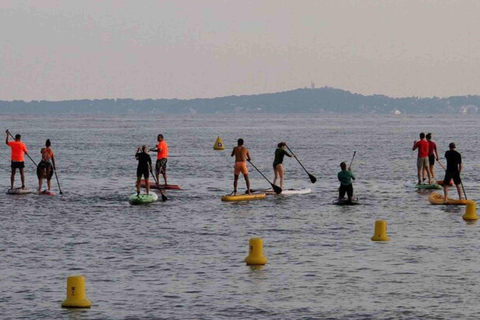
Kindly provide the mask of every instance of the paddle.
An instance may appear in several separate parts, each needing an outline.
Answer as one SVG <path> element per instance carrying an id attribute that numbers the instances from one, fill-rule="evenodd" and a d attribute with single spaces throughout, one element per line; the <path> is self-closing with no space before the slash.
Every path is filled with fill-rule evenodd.
<path id="1" fill-rule="evenodd" d="M 283 190 L 279 187 L 270 182 L 270 180 L 261 172 L 260 171 L 251 161 L 252 160 L 248 160 L 249 163 L 260 173 L 263 177 L 264 178 L 269 182 L 276 194 L 280 194 L 282 191 Z"/>
<path id="2" fill-rule="evenodd" d="M 62 194 L 63 194 L 63 193 L 60 186 L 56 170 L 57 169 L 53 168 L 57 183 L 59 189 L 59 193 Z"/>
<path id="3" fill-rule="evenodd" d="M 356 155 L 356 151 L 354 151 L 350 164 L 348 168 L 350 171 L 355 155 Z"/>
<path id="4" fill-rule="evenodd" d="M 290 152 L 291 152 L 294 157 L 305 171 L 308 175 L 311 182 L 314 183 L 315 183 L 317 179 L 307 171 L 303 165 L 300 161 L 288 146 L 288 145 L 285 144 L 285 145 Z"/>
<path id="5" fill-rule="evenodd" d="M 162 199 L 163 203 L 164 202 L 169 199 L 167 199 L 167 198 L 162 191 L 160 187 L 159 183 L 156 178 L 156 177 L 151 169 L 150 171 L 155 182 L 158 188 L 158 189 L 160 192 Z"/>
<path id="6" fill-rule="evenodd" d="M 468 200 L 467 196 L 465 192 L 464 186 L 462 181 L 461 180 L 461 184 L 463 191 L 463 192 L 465 196 L 465 200 Z"/>
<path id="7" fill-rule="evenodd" d="M 30 157 L 28 153 L 26 153 L 26 154 L 30 160 L 34 163 L 34 165 L 38 167 L 37 163 Z M 8 129 L 5 131 L 9 133 L 8 134 L 13 138 L 11 139 L 15 139 L 13 135 L 10 133 Z"/>

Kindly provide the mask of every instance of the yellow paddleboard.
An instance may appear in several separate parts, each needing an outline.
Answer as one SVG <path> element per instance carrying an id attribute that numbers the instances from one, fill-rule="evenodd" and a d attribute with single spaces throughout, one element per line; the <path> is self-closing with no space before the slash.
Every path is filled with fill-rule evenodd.
<path id="1" fill-rule="evenodd" d="M 229 195 L 225 195 L 221 197 L 221 200 L 224 201 L 241 201 L 254 200 L 265 199 L 266 196 L 265 193 L 258 193 L 254 194 L 245 194 Z"/>
<path id="2" fill-rule="evenodd" d="M 436 193 L 432 193 L 429 197 L 430 204 L 431 203 L 435 205 L 466 205 L 468 200 L 457 200 L 449 198 L 447 198 L 446 202 L 444 199 L 444 195 L 442 194 Z"/>

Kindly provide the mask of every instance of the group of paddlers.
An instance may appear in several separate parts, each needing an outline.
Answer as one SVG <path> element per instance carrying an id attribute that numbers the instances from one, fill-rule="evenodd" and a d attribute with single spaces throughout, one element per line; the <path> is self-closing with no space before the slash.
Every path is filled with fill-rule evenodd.
<path id="1" fill-rule="evenodd" d="M 460 153 L 456 151 L 456 145 L 452 141 L 449 145 L 449 150 L 445 151 L 445 156 L 447 164 L 446 169 L 439 161 L 438 150 L 435 142 L 431 140 L 433 134 L 429 133 L 426 136 L 423 132 L 419 134 L 420 140 L 418 141 L 415 140 L 412 150 L 418 149 L 417 168 L 418 183 L 419 185 L 425 182 L 425 174 L 427 175 L 429 184 L 433 184 L 437 183 L 435 179 L 434 168 L 435 160 L 445 169 L 445 175 L 443 180 L 444 198 L 447 200 L 449 186 L 452 180 L 456 187 L 460 199 L 463 199 L 462 192 L 460 187 L 462 183 L 460 176 L 462 169 L 462 158 Z"/>

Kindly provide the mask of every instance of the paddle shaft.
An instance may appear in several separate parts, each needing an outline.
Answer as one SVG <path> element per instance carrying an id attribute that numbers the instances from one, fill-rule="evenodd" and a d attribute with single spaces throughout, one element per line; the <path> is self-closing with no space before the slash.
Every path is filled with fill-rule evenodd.
<path id="1" fill-rule="evenodd" d="M 286 143 L 285 145 L 290 152 L 291 152 L 293 156 L 301 166 L 304 170 L 309 176 L 310 179 L 312 183 L 314 183 L 316 182 L 316 178 L 307 171 L 306 169 L 297 157 Z"/>
<path id="2" fill-rule="evenodd" d="M 270 181 L 255 165 L 250 161 L 252 160 L 248 160 L 249 163 L 261 174 L 263 178 L 269 182 L 276 193 L 278 194 L 282 192 L 282 189 L 279 187 L 275 185 L 271 182 Z"/>
<path id="3" fill-rule="evenodd" d="M 157 181 L 155 174 L 154 176 L 153 170 L 150 170 L 150 171 L 155 182 L 159 191 L 160 191 L 162 199 L 162 201 L 164 201 L 168 200 L 166 196 L 164 194 L 160 187 L 158 180 Z M 146 180 L 145 182 L 147 182 Z"/>
<path id="4" fill-rule="evenodd" d="M 56 179 L 59 190 L 59 193 L 62 194 L 63 194 L 63 193 L 60 186 L 56 170 L 54 169 L 53 168 Z"/>
<path id="5" fill-rule="evenodd" d="M 30 160 L 34 163 L 35 166 L 38 166 L 36 162 L 30 157 L 28 153 L 26 153 L 26 154 Z M 13 138 L 11 139 L 15 139 L 13 135 L 7 130 L 9 135 Z"/>
<path id="6" fill-rule="evenodd" d="M 356 154 L 356 151 L 354 151 L 351 161 L 349 166 L 349 170 L 351 168 L 354 158 Z"/>

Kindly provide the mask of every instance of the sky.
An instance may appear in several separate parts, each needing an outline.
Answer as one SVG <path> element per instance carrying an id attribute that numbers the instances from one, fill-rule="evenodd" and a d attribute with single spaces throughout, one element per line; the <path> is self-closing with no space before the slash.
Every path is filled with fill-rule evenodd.
<path id="1" fill-rule="evenodd" d="M 46 0 L 36 1 L 0 0 L 0 100 L 56 100 L 120 98 L 148 99 L 187 99 L 280 92 L 310 86 L 312 81 L 316 88 L 327 86 L 367 95 L 384 94 L 393 97 L 444 97 L 458 95 L 480 95 L 480 0 L 396 0 L 390 1 L 348 0 L 237 0 L 108 1 Z"/>

